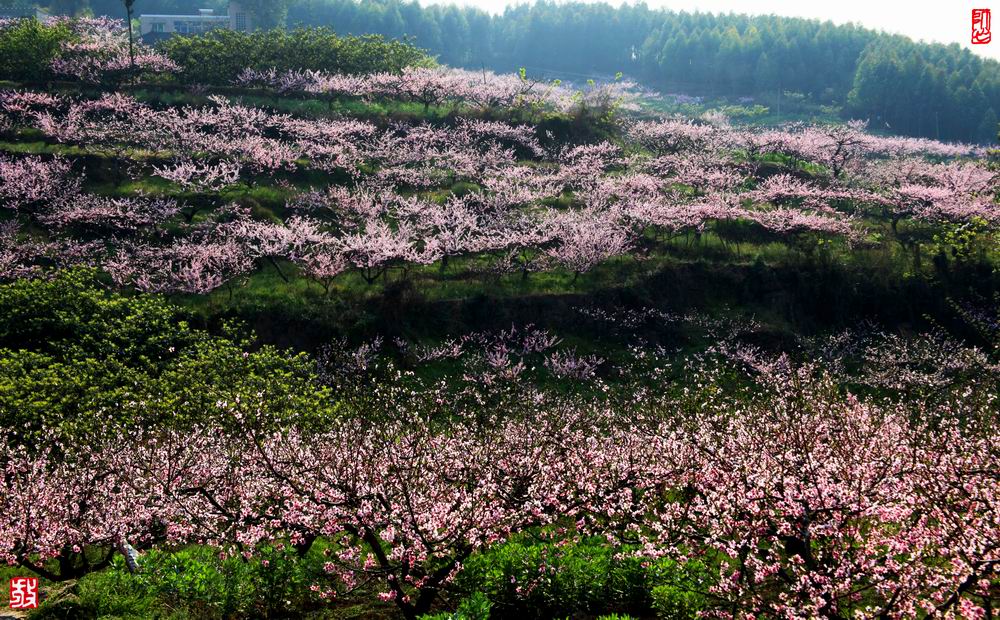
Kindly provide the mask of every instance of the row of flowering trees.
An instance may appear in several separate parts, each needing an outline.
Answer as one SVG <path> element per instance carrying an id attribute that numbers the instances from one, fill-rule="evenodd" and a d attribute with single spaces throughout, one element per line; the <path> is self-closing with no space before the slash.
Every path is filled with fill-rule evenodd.
<path id="1" fill-rule="evenodd" d="M 327 577 L 312 586 L 320 598 L 333 599 L 374 581 L 407 618 L 416 618 L 438 603 L 469 555 L 524 531 L 551 528 L 601 535 L 644 556 L 696 560 L 712 567 L 714 578 L 703 586 L 710 617 L 910 618 L 920 616 L 984 618 L 1000 599 L 1000 455 L 995 444 L 998 422 L 991 397 L 998 375 L 993 365 L 973 380 L 952 383 L 946 398 L 932 401 L 844 394 L 837 371 L 724 343 L 717 348 L 729 362 L 690 361 L 694 390 L 670 398 L 662 388 L 609 398 L 558 395 L 523 386 L 493 412 L 468 407 L 439 386 L 428 395 L 388 384 L 363 388 L 375 395 L 362 412 L 359 399 L 319 427 L 273 426 L 258 413 L 270 409 L 266 392 L 234 399 L 216 391 L 218 419 L 171 430 L 156 426 L 118 427 L 109 421 L 85 441 L 67 442 L 53 432 L 31 446 L 9 433 L 0 444 L 0 557 L 55 579 L 61 576 L 50 558 L 65 561 L 96 550 L 194 542 L 249 556 L 262 545 L 280 541 L 305 553 L 317 538 L 329 539 Z M 900 366 L 890 347 L 863 364 L 869 376 L 884 376 Z M 516 336 L 528 348 L 552 346 L 549 335 L 530 330 Z M 735 374 L 747 382 L 747 389 L 716 389 Z M 905 385 L 894 379 L 888 385 L 896 395 Z"/>
<path id="2" fill-rule="evenodd" d="M 255 265 L 289 260 L 328 290 L 336 276 L 352 268 L 371 284 L 394 265 L 442 263 L 463 255 L 489 255 L 495 273 L 528 272 L 556 267 L 578 276 L 607 260 L 642 248 L 648 240 L 704 231 L 715 222 L 741 221 L 786 240 L 807 234 L 842 238 L 852 244 L 870 241 L 873 221 L 885 221 L 898 237 L 900 221 L 924 225 L 996 223 L 998 175 L 984 164 L 977 148 L 913 139 L 875 137 L 856 124 L 839 127 L 810 126 L 765 130 L 674 119 L 631 123 L 624 141 L 564 145 L 528 126 L 464 118 L 449 126 L 393 124 L 386 127 L 355 119 L 299 118 L 212 97 L 212 105 L 157 108 L 118 93 L 84 100 L 40 93 L 8 91 L 0 95 L 0 126 L 8 131 L 39 130 L 57 142 L 109 160 L 120 174 L 169 180 L 175 190 L 159 196 L 106 197 L 87 193 L 77 167 L 69 158 L 0 155 L 0 204 L 16 213 L 21 226 L 41 225 L 50 232 L 43 240 L 14 227 L 7 236 L 9 275 L 21 274 L 46 257 L 45 243 L 78 247 L 70 254 L 107 269 L 117 282 L 149 291 L 205 293 L 253 271 Z M 248 210 L 226 205 L 226 192 L 271 178 L 291 193 L 284 222 L 254 220 Z M 348 182 L 324 188 L 295 188 L 286 178 L 302 168 L 345 177 Z M 442 196 L 441 190 L 462 182 L 474 190 Z M 797 162 L 774 170 L 774 158 Z M 391 79 L 410 80 L 412 72 Z"/>
<path id="3" fill-rule="evenodd" d="M 618 79 L 612 82 L 599 83 L 593 82 L 578 90 L 558 80 L 549 82 L 529 79 L 524 69 L 516 74 L 497 74 L 491 71 L 479 72 L 447 67 L 407 67 L 398 73 L 334 74 L 317 71 L 287 71 L 246 69 L 234 80 L 237 85 L 263 88 L 283 94 L 297 93 L 315 96 L 399 101 L 422 104 L 426 112 L 432 106 L 445 105 L 479 111 L 487 111 L 524 109 L 551 112 L 568 112 L 581 109 L 590 109 L 605 112 L 614 109 L 639 110 L 642 99 L 657 94 L 645 91 L 635 82 Z"/>

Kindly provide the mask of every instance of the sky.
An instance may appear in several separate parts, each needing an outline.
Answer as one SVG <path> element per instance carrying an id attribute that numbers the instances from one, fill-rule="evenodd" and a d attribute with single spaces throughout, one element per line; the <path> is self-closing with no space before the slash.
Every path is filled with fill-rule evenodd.
<path id="1" fill-rule="evenodd" d="M 689 11 L 769 14 L 830 20 L 838 24 L 854 22 L 867 27 L 930 42 L 951 43 L 956 42 L 982 56 L 1000 60 L 1000 22 L 995 21 L 1000 15 L 1000 0 L 731 0 L 645 0 L 650 7 Z M 971 45 L 971 14 L 973 8 L 992 8 L 994 41 L 988 44 Z M 492 13 L 500 13 L 509 4 L 520 3 L 515 0 L 422 0 L 428 2 L 475 6 Z M 621 0 L 606 0 L 612 4 L 621 4 Z"/>

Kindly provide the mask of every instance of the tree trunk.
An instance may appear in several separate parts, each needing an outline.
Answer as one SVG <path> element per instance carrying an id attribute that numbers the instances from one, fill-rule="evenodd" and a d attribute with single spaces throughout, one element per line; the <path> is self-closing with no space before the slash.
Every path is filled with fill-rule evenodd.
<path id="1" fill-rule="evenodd" d="M 273 256 L 268 256 L 267 258 L 278 274 L 286 284 L 290 281 L 282 271 L 280 267 Z"/>

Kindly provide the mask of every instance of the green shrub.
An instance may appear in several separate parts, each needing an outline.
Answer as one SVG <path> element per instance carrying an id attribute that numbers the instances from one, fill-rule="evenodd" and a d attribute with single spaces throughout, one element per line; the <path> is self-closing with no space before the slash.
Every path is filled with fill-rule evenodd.
<path id="1" fill-rule="evenodd" d="M 422 620 L 489 620 L 492 608 L 492 604 L 488 597 L 480 592 L 476 592 L 462 601 L 454 613 L 445 612 L 436 614 L 429 614 L 422 617 Z"/>
<path id="2" fill-rule="evenodd" d="M 76 598 L 83 617 L 104 618 L 138 619 L 165 616 L 162 602 L 143 587 L 138 577 L 130 574 L 125 570 L 122 558 L 118 556 L 114 569 L 88 575 L 79 581 L 75 589 Z"/>
<path id="3" fill-rule="evenodd" d="M 659 619 L 680 620 L 693 619 L 698 617 L 698 611 L 705 607 L 704 597 L 696 592 L 688 591 L 676 585 L 663 585 L 652 588 L 653 607 Z"/>
<path id="4" fill-rule="evenodd" d="M 70 40 L 73 35 L 65 24 L 47 25 L 32 18 L 18 20 L 4 27 L 0 27 L 0 79 L 18 81 L 39 81 L 50 77 L 50 65 L 57 55 L 63 42 Z"/>
<path id="5" fill-rule="evenodd" d="M 48 279 L 24 279 L 0 286 L 0 348 L 29 350 L 48 355 L 60 361 L 82 357 L 114 357 L 126 364 L 137 366 L 157 365 L 163 351 L 182 349 L 201 337 L 190 328 L 180 310 L 161 297 L 152 295 L 132 296 L 112 292 L 99 281 L 95 270 L 76 269 L 58 272 Z"/>
<path id="6" fill-rule="evenodd" d="M 0 426 L 21 429 L 17 439 L 30 446 L 35 433 L 43 428 L 58 429 L 64 437 L 82 438 L 105 431 L 110 423 L 181 427 L 213 421 L 224 425 L 232 423 L 230 416 L 221 414 L 217 402 L 234 403 L 254 413 L 254 421 L 263 426 L 287 424 L 294 420 L 300 427 L 322 422 L 336 411 L 330 391 L 319 384 L 311 357 L 257 344 L 229 326 L 219 335 L 191 328 L 179 309 L 160 296 L 116 294 L 103 287 L 92 270 L 74 270 L 55 274 L 49 279 L 22 280 L 0 286 Z"/>
<path id="7" fill-rule="evenodd" d="M 427 64 L 431 62 L 424 52 L 407 43 L 393 40 L 388 41 L 379 35 L 341 36 L 326 28 L 304 28 L 291 31 L 277 30 L 257 31 L 248 33 L 219 29 L 200 35 L 170 38 L 160 44 L 160 50 L 181 67 L 180 78 L 187 84 L 231 85 L 244 69 L 267 70 L 315 70 L 336 73 L 398 72 L 406 66 Z"/>
<path id="8" fill-rule="evenodd" d="M 170 617 L 194 619 L 301 616 L 319 606 L 310 585 L 323 577 L 320 554 L 302 558 L 292 551 L 269 547 L 258 550 L 258 554 L 248 559 L 238 555 L 220 556 L 218 550 L 210 547 L 191 546 L 180 550 L 147 552 L 141 559 L 141 571 L 135 575 L 128 572 L 121 557 L 117 557 L 110 569 L 87 575 L 77 582 L 48 588 L 48 599 L 32 617 L 44 619 L 71 618 L 77 619 L 104 618 L 161 618 Z"/>
<path id="9" fill-rule="evenodd" d="M 286 617 L 300 614 L 319 606 L 318 596 L 309 589 L 312 584 L 325 579 L 322 569 L 322 553 L 318 550 L 301 557 L 289 547 L 265 547 L 258 550 L 252 558 L 245 558 L 241 555 L 220 555 L 216 548 L 193 546 L 174 551 L 153 551 L 146 554 L 141 561 L 141 572 L 128 578 L 136 580 L 145 595 L 154 597 L 166 607 L 185 611 L 185 616 L 211 618 L 234 617 Z"/>
<path id="10" fill-rule="evenodd" d="M 241 558 L 228 557 L 222 560 L 215 551 L 207 548 L 193 548 L 172 553 L 164 552 L 150 552 L 142 561 L 143 572 L 139 574 L 140 582 L 145 589 L 172 607 L 185 607 L 193 616 L 208 617 L 224 617 L 236 615 L 248 615 L 257 598 L 253 585 L 253 574 L 255 566 Z"/>
<path id="11" fill-rule="evenodd" d="M 492 604 L 492 610 L 503 617 L 545 618 L 578 615 L 606 615 L 625 614 L 647 617 L 655 613 L 664 618 L 692 618 L 707 605 L 702 593 L 712 584 L 711 571 L 701 562 L 678 563 L 669 559 L 652 560 L 630 555 L 630 548 L 612 545 L 602 538 L 541 541 L 531 537 L 520 537 L 474 555 L 467 560 L 455 584 L 464 591 L 484 594 Z"/>
<path id="12" fill-rule="evenodd" d="M 645 571 L 637 558 L 617 558 L 614 548 L 598 540 L 585 540 L 570 544 L 539 542 L 525 538 L 508 542 L 470 558 L 459 578 L 460 587 L 485 593 L 494 604 L 494 608 L 504 616 L 531 617 L 550 617 L 578 613 L 599 613 L 615 611 L 641 611 L 649 608 L 648 587 Z"/>

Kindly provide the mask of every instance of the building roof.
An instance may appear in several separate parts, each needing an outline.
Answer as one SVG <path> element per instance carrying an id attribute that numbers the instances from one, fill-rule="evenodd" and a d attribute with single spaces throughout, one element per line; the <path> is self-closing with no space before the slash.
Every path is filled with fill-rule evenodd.
<path id="1" fill-rule="evenodd" d="M 195 20 L 210 21 L 214 20 L 225 21 L 229 21 L 230 17 L 227 15 L 207 15 L 201 14 L 179 15 L 155 14 L 142 14 L 139 18 L 168 19 L 174 19 Z"/>

